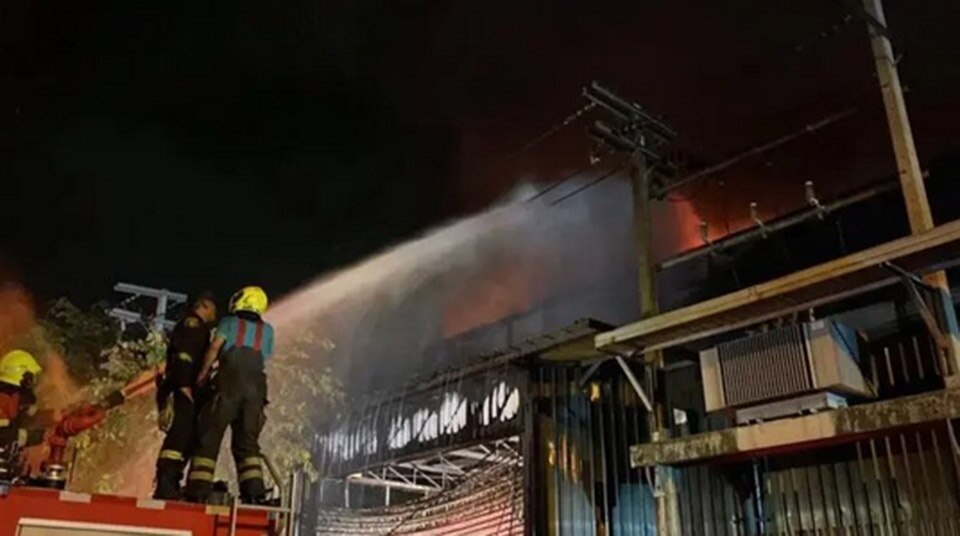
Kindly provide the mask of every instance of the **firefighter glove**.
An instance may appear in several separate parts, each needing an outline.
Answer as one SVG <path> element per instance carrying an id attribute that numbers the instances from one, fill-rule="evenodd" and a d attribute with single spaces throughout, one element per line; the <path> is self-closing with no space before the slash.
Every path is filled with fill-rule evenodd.
<path id="1" fill-rule="evenodd" d="M 172 397 L 168 397 L 165 403 L 158 413 L 158 426 L 161 432 L 166 433 L 170 430 L 174 419 L 174 406 Z"/>

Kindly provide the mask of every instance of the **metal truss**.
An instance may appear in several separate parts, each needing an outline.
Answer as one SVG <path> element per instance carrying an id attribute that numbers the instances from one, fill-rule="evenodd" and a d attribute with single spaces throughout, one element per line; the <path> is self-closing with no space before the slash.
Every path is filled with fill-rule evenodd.
<path id="1" fill-rule="evenodd" d="M 519 435 L 440 452 L 434 452 L 424 457 L 386 463 L 348 475 L 345 480 L 350 484 L 416 492 L 430 495 L 455 486 L 477 471 L 490 468 L 491 466 L 522 465 L 522 458 L 519 451 Z"/>

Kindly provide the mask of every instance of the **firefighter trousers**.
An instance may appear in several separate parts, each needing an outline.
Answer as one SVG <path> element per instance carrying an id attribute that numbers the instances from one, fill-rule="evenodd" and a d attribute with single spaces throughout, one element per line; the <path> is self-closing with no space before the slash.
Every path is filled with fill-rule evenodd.
<path id="1" fill-rule="evenodd" d="M 173 394 L 173 420 L 163 442 L 156 466 L 156 486 L 154 494 L 154 499 L 169 500 L 180 498 L 180 485 L 186 463 L 192 453 L 196 428 L 196 414 L 194 401 L 181 391 L 176 389 Z"/>
<path id="2" fill-rule="evenodd" d="M 198 438 L 188 477 L 186 492 L 188 500 L 205 503 L 212 489 L 217 458 L 223 436 L 228 426 L 231 430 L 231 449 L 236 467 L 241 499 L 247 503 L 257 502 L 265 496 L 265 488 L 259 437 L 264 421 L 264 410 L 266 403 L 266 380 L 262 372 L 242 380 L 230 381 L 223 377 L 210 401 L 201 408 L 198 419 Z"/>

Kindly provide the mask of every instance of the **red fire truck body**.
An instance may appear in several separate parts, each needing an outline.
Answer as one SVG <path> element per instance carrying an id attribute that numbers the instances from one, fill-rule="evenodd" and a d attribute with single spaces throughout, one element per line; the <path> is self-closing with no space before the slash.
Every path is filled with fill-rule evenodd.
<path id="1" fill-rule="evenodd" d="M 232 513 L 232 507 L 196 505 L 178 502 L 149 500 L 103 495 L 92 495 L 37 488 L 15 486 L 0 494 L 0 535 L 6 536 L 271 536 L 277 533 L 275 523 L 266 511 L 240 506 Z"/>

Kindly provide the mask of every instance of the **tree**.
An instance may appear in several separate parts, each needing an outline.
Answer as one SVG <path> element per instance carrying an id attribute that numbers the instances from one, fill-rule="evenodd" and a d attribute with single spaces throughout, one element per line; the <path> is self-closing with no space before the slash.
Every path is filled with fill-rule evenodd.
<path id="1" fill-rule="evenodd" d="M 129 400 L 122 406 L 110 412 L 103 423 L 73 439 L 74 463 L 71 479 L 71 490 L 141 496 L 148 495 L 152 489 L 155 459 L 163 436 L 158 428 L 156 406 L 151 392 Z M 99 375 L 84 388 L 86 400 L 96 401 L 121 388 L 143 372 L 156 369 L 165 359 L 166 342 L 162 333 L 151 331 L 141 340 L 119 342 L 104 352 Z"/>
<path id="2" fill-rule="evenodd" d="M 48 395 L 62 397 L 58 409 L 80 401 L 96 402 L 111 392 L 121 388 L 138 375 L 155 368 L 165 360 L 166 338 L 161 332 L 149 331 L 143 339 L 120 340 L 119 327 L 102 305 L 83 311 L 64 298 L 56 301 L 31 334 L 31 346 L 47 357 L 45 366 L 58 372 L 45 375 L 50 385 Z M 270 455 L 284 479 L 295 468 L 303 466 L 311 477 L 318 475 L 310 450 L 318 423 L 337 409 L 344 399 L 341 387 L 329 370 L 318 365 L 334 347 L 330 341 L 305 330 L 286 332 L 280 331 L 275 357 L 268 362 L 267 369 L 271 401 L 266 410 L 267 422 L 260 439 L 266 453 Z M 71 440 L 72 471 L 69 488 L 74 491 L 142 496 L 149 495 L 152 490 L 155 462 L 163 437 L 157 426 L 157 412 L 152 393 L 134 399 L 111 411 L 104 422 Z M 227 475 L 234 475 L 228 441 L 224 441 L 218 471 L 219 477 L 235 480 Z M 66 367 L 58 366 L 60 354 Z"/>
<path id="3" fill-rule="evenodd" d="M 275 465 L 282 481 L 277 483 L 282 488 L 294 469 L 303 468 L 311 480 L 316 480 L 318 472 L 311 449 L 319 424 L 342 404 L 344 396 L 341 386 L 328 367 L 319 367 L 318 361 L 322 362 L 335 347 L 332 342 L 308 330 L 300 329 L 279 334 L 275 355 L 268 361 L 267 368 L 269 404 L 266 409 L 266 423 L 260 438 L 263 452 Z M 232 456 L 229 449 L 229 440 L 224 440 L 218 459 L 217 477 L 235 483 Z"/>
<path id="4" fill-rule="evenodd" d="M 82 383 L 88 383 L 100 375 L 99 367 L 103 363 L 105 351 L 117 343 L 120 334 L 119 323 L 109 315 L 109 308 L 104 304 L 97 304 L 85 311 L 80 309 L 66 298 L 60 298 L 52 303 L 38 323 L 39 337 L 47 344 L 59 350 L 73 378 Z"/>
<path id="5" fill-rule="evenodd" d="M 267 371 L 271 401 L 267 408 L 267 420 L 262 436 L 263 448 L 273 459 L 282 475 L 288 475 L 295 468 L 303 466 L 311 478 L 316 478 L 318 469 L 314 463 L 311 450 L 318 425 L 342 404 L 344 397 L 342 387 L 332 374 L 329 367 L 320 367 L 317 361 L 323 361 L 335 347 L 332 342 L 305 329 L 286 333 L 279 339 L 276 356 L 268 362 Z"/>

